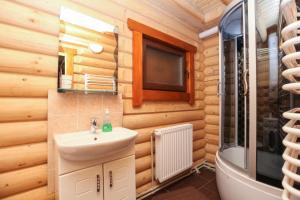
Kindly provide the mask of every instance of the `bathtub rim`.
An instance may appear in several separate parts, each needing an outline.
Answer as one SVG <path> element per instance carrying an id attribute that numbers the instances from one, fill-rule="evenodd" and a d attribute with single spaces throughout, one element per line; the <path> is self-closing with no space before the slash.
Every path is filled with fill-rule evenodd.
<path id="1" fill-rule="evenodd" d="M 260 182 L 250 177 L 242 170 L 237 167 L 233 166 L 232 164 L 225 160 L 220 157 L 219 152 L 220 151 L 217 151 L 215 159 L 216 168 L 218 168 L 223 171 L 222 172 L 228 176 L 229 176 L 237 181 L 244 183 L 244 184 L 253 188 L 260 191 L 260 192 L 267 193 L 277 198 L 281 196 L 283 190 L 279 188 Z"/>

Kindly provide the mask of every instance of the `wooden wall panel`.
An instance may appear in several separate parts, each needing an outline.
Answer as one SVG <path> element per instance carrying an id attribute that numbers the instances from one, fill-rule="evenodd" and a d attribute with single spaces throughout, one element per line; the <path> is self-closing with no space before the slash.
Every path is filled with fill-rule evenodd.
<path id="1" fill-rule="evenodd" d="M 41 187 L 47 185 L 47 166 L 48 165 L 44 164 L 43 165 L 39 165 L 32 167 L 22 169 L 3 173 L 0 174 L 0 198 L 3 198 L 12 195 Z"/>
<path id="2" fill-rule="evenodd" d="M 205 106 L 204 110 L 205 114 L 205 125 L 204 129 L 207 142 L 205 149 L 206 154 L 205 157 L 206 161 L 211 164 L 214 164 L 215 160 L 215 155 L 218 149 L 219 141 L 219 98 L 217 95 L 219 76 L 219 43 L 218 45 L 219 40 L 218 35 L 215 35 L 202 41 L 205 50 L 203 52 L 204 62 L 203 60 L 204 68 L 204 76 L 205 74 L 204 83 L 204 93 L 205 97 L 204 98 Z"/>
<path id="3" fill-rule="evenodd" d="M 159 184 L 152 180 L 151 136 L 155 128 L 185 123 L 192 123 L 194 128 L 193 159 L 195 165 L 203 162 L 206 155 L 205 147 L 207 142 L 216 142 L 216 136 L 205 137 L 206 119 L 204 110 L 206 102 L 211 100 L 206 97 L 204 81 L 214 81 L 215 79 L 206 79 L 207 74 L 215 73 L 215 70 L 206 72 L 204 62 L 217 65 L 213 58 L 216 56 L 215 40 L 208 40 L 203 44 L 199 41 L 197 31 L 189 26 L 174 19 L 171 14 L 138 1 L 102 0 L 101 4 L 94 0 L 41 0 L 33 2 L 29 0 L 2 0 L 0 6 L 0 95 L 0 198 L 5 200 L 30 199 L 54 199 L 54 195 L 47 192 L 47 157 L 46 153 L 47 133 L 47 90 L 56 87 L 59 23 L 59 8 L 63 5 L 91 16 L 119 26 L 118 51 L 119 55 L 118 60 L 119 69 L 118 73 L 120 80 L 118 90 L 123 93 L 124 103 L 124 126 L 137 130 L 139 134 L 136 143 L 137 194 L 143 193 Z M 196 103 L 192 106 L 183 102 L 147 102 L 140 108 L 132 108 L 132 33 L 127 27 L 127 17 L 135 19 L 187 42 L 198 47 L 198 51 L 195 56 L 195 83 Z M 83 72 L 90 69 L 81 67 L 90 64 L 97 59 L 106 60 L 101 63 L 95 63 L 102 66 L 115 60 L 112 54 L 105 53 L 97 55 L 81 50 L 76 61 L 78 71 Z M 208 111 L 215 112 L 215 107 L 209 107 Z M 105 73 L 110 74 L 113 70 L 106 69 Z M 213 57 L 204 61 L 205 56 Z M 216 102 L 214 97 L 211 102 Z"/>
<path id="4" fill-rule="evenodd" d="M 29 121 L 27 122 L 16 122 L 4 123 L 0 123 L 0 147 L 14 146 L 17 145 L 27 144 L 43 142 L 47 141 L 47 121 Z"/>
<path id="5" fill-rule="evenodd" d="M 0 199 L 54 199 L 54 195 L 47 192 L 47 103 L 48 89 L 56 88 L 58 40 L 59 26 L 59 17 L 13 1 L 0 1 L 0 8 L 0 85 L 0 172 Z"/>

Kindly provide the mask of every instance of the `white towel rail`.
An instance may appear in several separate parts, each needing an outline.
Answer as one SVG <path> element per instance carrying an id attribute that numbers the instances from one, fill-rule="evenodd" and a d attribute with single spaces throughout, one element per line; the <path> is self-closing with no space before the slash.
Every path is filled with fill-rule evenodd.
<path id="1" fill-rule="evenodd" d="M 287 26 L 282 29 L 281 33 L 284 40 L 283 45 L 282 43 L 281 48 L 286 55 L 282 58 L 282 62 L 284 63 L 287 68 L 282 74 L 290 83 L 283 85 L 283 89 L 295 94 L 300 94 L 300 82 L 298 81 L 300 76 L 300 66 L 297 61 L 300 57 L 300 52 L 297 52 L 295 45 L 300 44 L 300 37 L 296 35 L 299 33 L 300 23 L 297 19 L 298 14 L 295 0 L 283 0 L 281 3 L 281 10 L 286 22 Z M 284 177 L 282 183 L 284 189 L 282 195 L 282 200 L 300 199 L 300 190 L 294 187 L 294 182 L 300 182 L 300 175 L 296 173 L 299 168 L 300 170 L 300 162 L 299 158 L 300 150 L 300 143 L 297 141 L 300 137 L 300 126 L 296 124 L 300 121 L 300 108 L 295 108 L 284 113 L 283 112 L 283 117 L 289 120 L 282 128 L 287 134 L 283 141 L 283 144 L 286 148 L 282 156 L 285 161 L 282 170 Z"/>

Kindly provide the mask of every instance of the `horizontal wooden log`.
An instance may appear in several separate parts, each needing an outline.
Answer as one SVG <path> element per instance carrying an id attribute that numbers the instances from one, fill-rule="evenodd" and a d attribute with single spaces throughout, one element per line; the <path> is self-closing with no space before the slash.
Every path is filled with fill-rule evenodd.
<path id="1" fill-rule="evenodd" d="M 205 126 L 205 122 L 202 120 L 197 120 L 193 121 L 185 122 L 183 123 L 171 124 L 159 126 L 146 128 L 140 129 L 138 129 L 134 130 L 138 132 L 138 135 L 136 139 L 136 144 L 142 143 L 145 142 L 149 142 L 152 134 L 153 134 L 155 129 L 172 126 L 188 123 L 193 125 L 194 135 L 196 134 L 197 135 L 199 133 L 195 133 L 199 130 L 204 128 Z M 198 139 L 200 139 L 199 137 Z"/>
<path id="2" fill-rule="evenodd" d="M 206 125 L 204 129 L 205 132 L 211 134 L 215 135 L 219 135 L 219 126 L 217 125 L 206 124 Z"/>
<path id="3" fill-rule="evenodd" d="M 47 97 L 48 95 L 48 89 L 53 89 L 57 87 L 57 78 L 51 77 L 40 76 L 28 75 L 17 74 L 7 73 L 1 73 L 0 71 L 0 96 L 13 97 Z"/>
<path id="4" fill-rule="evenodd" d="M 210 86 L 214 86 L 218 85 L 219 81 L 218 78 L 214 80 L 210 80 L 204 81 L 205 88 L 206 87 Z M 215 75 L 213 76 L 205 76 L 208 77 L 215 77 Z"/>
<path id="5" fill-rule="evenodd" d="M 27 191 L 14 195 L 7 197 L 1 199 L 4 200 L 32 200 L 36 199 L 43 200 L 55 200 L 55 196 L 54 193 L 49 193 L 48 190 L 47 186 L 42 186 L 44 187 L 41 187 Z"/>
<path id="6" fill-rule="evenodd" d="M 118 59 L 118 55 L 110 53 L 104 52 L 99 53 L 99 54 L 91 52 L 92 51 L 86 48 L 80 48 L 78 49 L 77 50 L 77 55 L 82 56 L 93 58 L 100 59 L 112 62 L 116 62 Z"/>
<path id="7" fill-rule="evenodd" d="M 30 122 L 20 122 L 4 123 L 0 123 L 0 147 L 12 146 L 17 145 L 25 144 L 42 142 L 46 142 L 47 140 L 47 121 L 34 121 Z"/>
<path id="8" fill-rule="evenodd" d="M 116 1 L 118 5 L 127 11 L 126 14 L 126 18 L 139 19 L 139 21 L 163 32 L 170 34 L 179 39 L 183 40 L 196 46 L 198 46 L 198 40 L 200 39 L 195 36 L 195 30 L 189 26 L 186 26 L 186 24 L 174 21 L 174 17 L 169 16 L 168 14 L 164 14 L 164 12 L 158 12 L 156 7 L 148 6 L 145 4 L 122 1 Z M 84 2 L 85 5 L 94 9 L 96 7 L 90 3 L 94 2 L 90 0 L 85 1 L 75 0 L 77 2 Z M 122 13 L 114 14 L 124 20 L 124 16 L 123 12 Z M 107 12 L 107 10 L 103 11 L 103 6 L 99 5 L 99 12 Z M 147 15 L 140 13 L 145 10 L 147 10 Z M 161 19 L 164 19 L 162 23 Z M 115 4 L 112 6 L 115 7 Z"/>
<path id="9" fill-rule="evenodd" d="M 197 91 L 196 89 L 195 94 L 195 100 L 204 100 L 205 96 L 204 92 L 199 90 Z"/>
<path id="10" fill-rule="evenodd" d="M 187 102 L 145 102 L 141 105 L 142 106 L 137 108 L 132 106 L 132 101 L 131 99 L 128 99 L 124 100 L 124 114 L 139 114 L 152 113 L 159 112 L 178 111 L 196 110 L 203 109 L 204 107 L 204 102 L 199 100 L 195 101 L 194 105 L 191 105 Z"/>
<path id="11" fill-rule="evenodd" d="M 85 12 L 86 12 L 90 9 L 95 11 L 96 13 L 100 13 L 107 18 L 102 19 L 108 22 L 109 23 L 115 22 L 113 21 L 108 21 L 112 16 L 115 21 L 118 19 L 123 21 L 125 9 L 124 6 L 119 5 L 112 1 L 108 0 L 103 0 L 102 3 L 104 4 L 97 4 L 99 3 L 93 4 L 93 1 L 88 0 L 84 1 L 80 0 L 75 0 L 73 1 L 77 6 L 85 8 Z M 99 17 L 96 15 L 94 16 L 94 12 L 92 16 L 96 17 Z M 101 15 L 99 15 L 100 20 L 101 19 Z M 105 7 L 102 6 L 105 5 Z"/>
<path id="12" fill-rule="evenodd" d="M 138 173 L 146 170 L 150 168 L 151 168 L 152 162 L 152 160 L 151 155 L 150 155 L 136 159 L 136 173 Z"/>
<path id="13" fill-rule="evenodd" d="M 206 57 L 208 57 L 215 56 L 219 54 L 219 46 L 213 46 L 208 48 L 207 48 L 203 51 L 203 55 Z"/>
<path id="14" fill-rule="evenodd" d="M 34 53 L 25 52 L 21 51 L 13 50 L 4 48 L 0 48 L 0 60 L 1 58 L 0 67 L 0 71 L 5 72 L 28 74 L 47 76 L 57 77 L 57 70 L 58 60 L 57 55 L 55 56 L 50 56 Z"/>
<path id="15" fill-rule="evenodd" d="M 132 98 L 132 84 L 130 83 L 122 83 L 118 82 L 118 89 L 119 93 L 123 94 L 122 95 L 122 98 L 125 99 Z"/>
<path id="16" fill-rule="evenodd" d="M 204 148 L 197 150 L 193 152 L 193 161 L 196 161 L 201 159 L 204 158 L 206 153 Z"/>
<path id="17" fill-rule="evenodd" d="M 197 140 L 202 139 L 205 137 L 205 133 L 203 129 L 199 130 L 194 131 L 193 136 L 193 141 Z"/>
<path id="18" fill-rule="evenodd" d="M 146 142 L 138 144 L 135 145 L 135 155 L 136 159 L 150 155 L 151 155 L 151 142 L 149 141 L 150 142 Z"/>
<path id="19" fill-rule="evenodd" d="M 119 35 L 118 40 L 119 38 L 118 43 L 118 51 L 125 52 L 131 54 L 132 54 L 132 39 L 130 38 Z"/>
<path id="20" fill-rule="evenodd" d="M 219 79 L 219 75 L 216 75 L 212 76 L 205 76 L 204 80 L 205 82 L 212 81 L 218 81 Z"/>
<path id="21" fill-rule="evenodd" d="M 112 46 L 116 46 L 117 44 L 117 39 L 113 33 L 100 32 L 89 29 L 79 26 L 62 21 L 60 23 L 60 32 L 70 35 L 85 39 L 93 41 L 97 43 L 103 43 L 108 44 Z"/>
<path id="22" fill-rule="evenodd" d="M 195 140 L 193 143 L 193 151 L 200 150 L 198 149 L 203 149 L 206 145 L 206 141 L 207 143 L 206 139 L 198 139 L 200 140 Z"/>
<path id="23" fill-rule="evenodd" d="M 206 105 L 219 105 L 219 97 L 217 96 L 205 96 L 204 103 L 205 101 Z"/>
<path id="24" fill-rule="evenodd" d="M 48 143 L 45 142 L 41 143 L 37 143 L 18 146 L 9 147 L 3 148 L 0 149 L 0 173 L 24 168 L 33 166 L 47 163 L 47 144 Z M 21 134 L 23 133 L 18 133 Z"/>
<path id="25" fill-rule="evenodd" d="M 20 4 L 25 6 L 34 8 L 43 12 L 46 12 L 52 14 L 56 16 L 59 16 L 60 12 L 60 7 L 62 5 L 58 3 L 58 0 L 54 0 L 50 1 L 44 0 L 39 1 L 34 4 L 33 5 L 31 0 L 14 0 L 14 2 L 16 2 Z"/>
<path id="26" fill-rule="evenodd" d="M 146 183 L 146 184 L 136 188 L 137 195 L 138 194 L 140 194 L 149 190 L 153 187 L 154 187 L 152 184 L 152 182 L 150 182 Z"/>
<path id="27" fill-rule="evenodd" d="M 213 46 L 218 46 L 219 44 L 219 37 L 217 36 L 213 36 L 215 37 L 211 37 L 207 39 L 203 40 L 203 45 L 204 49 L 206 49 Z"/>
<path id="28" fill-rule="evenodd" d="M 215 154 L 206 153 L 205 158 L 207 162 L 214 165 L 215 163 Z"/>
<path id="29" fill-rule="evenodd" d="M 197 71 L 202 72 L 200 68 L 201 63 L 200 62 L 195 60 L 194 65 L 194 70 Z M 195 57 L 193 58 L 196 58 L 196 54 Z"/>
<path id="30" fill-rule="evenodd" d="M 205 121 L 207 124 L 214 125 L 218 125 L 219 123 L 219 116 L 215 115 L 206 115 L 205 117 Z"/>
<path id="31" fill-rule="evenodd" d="M 38 32 L 40 32 L 53 35 L 58 35 L 59 33 L 59 17 L 43 12 L 40 11 L 36 9 L 27 7 L 8 1 L 0 1 L 1 10 L 0 21 L 0 22 L 32 30 Z M 10 16 L 15 16 L 13 17 Z"/>
<path id="32" fill-rule="evenodd" d="M 205 87 L 204 92 L 205 95 L 216 95 L 217 97 L 218 89 L 217 85 L 213 86 L 211 86 Z"/>
<path id="33" fill-rule="evenodd" d="M 82 65 L 95 67 L 100 68 L 116 70 L 117 65 L 116 62 L 112 62 L 104 60 L 100 60 L 100 59 L 86 57 L 80 56 L 75 55 L 74 58 L 74 63 L 77 64 Z"/>
<path id="34" fill-rule="evenodd" d="M 84 73 L 90 74 L 106 76 L 115 76 L 116 72 L 116 70 L 108 69 L 99 68 L 95 67 L 87 66 L 82 65 L 74 64 L 74 73 L 81 74 L 86 74 Z"/>
<path id="35" fill-rule="evenodd" d="M 202 60 L 199 64 L 199 68 L 198 66 L 199 69 L 198 70 L 202 72 L 204 72 L 205 66 Z M 203 60 L 204 60 L 204 59 L 203 58 Z"/>
<path id="36" fill-rule="evenodd" d="M 2 198 L 15 194 L 23 192 L 44 186 L 47 184 L 47 166 L 45 163 L 44 165 L 40 165 L 15 171 L 3 173 L 0 174 L 0 198 Z"/>
<path id="37" fill-rule="evenodd" d="M 132 69 L 123 68 L 119 67 L 118 70 L 118 81 L 124 83 L 132 83 Z"/>
<path id="38" fill-rule="evenodd" d="M 48 55 L 57 56 L 58 54 L 58 37 L 42 33 L 40 33 L 33 31 L 9 25 L 4 24 L 0 24 L 0 32 L 5 33 L 10 33 L 5 35 L 5 37 L 0 37 L 0 46 L 3 47 L 18 50 L 31 52 L 44 54 Z"/>
<path id="39" fill-rule="evenodd" d="M 215 65 L 213 66 L 209 66 L 205 67 L 204 71 L 204 75 L 207 76 L 214 76 L 219 75 L 219 65 Z"/>
<path id="40" fill-rule="evenodd" d="M 0 98 L 0 122 L 22 121 L 37 120 L 43 120 L 47 119 L 47 98 Z"/>
<path id="41" fill-rule="evenodd" d="M 204 73 L 199 71 L 195 71 L 195 80 L 198 81 L 203 81 L 205 77 Z"/>
<path id="42" fill-rule="evenodd" d="M 204 118 L 204 111 L 198 110 L 194 111 L 184 111 L 184 116 L 182 112 L 158 113 L 152 114 L 130 115 L 125 115 L 123 118 L 123 126 L 128 128 L 137 129 L 141 128 L 157 126 L 161 125 L 172 124 L 183 122 L 198 120 L 200 120 Z"/>
<path id="43" fill-rule="evenodd" d="M 207 57 L 205 58 L 204 63 L 205 66 L 211 66 L 218 65 L 219 61 L 219 56 L 217 55 L 218 56 Z"/>
<path id="44" fill-rule="evenodd" d="M 219 106 L 217 105 L 207 105 L 205 108 L 205 113 L 209 115 L 219 115 Z"/>
<path id="45" fill-rule="evenodd" d="M 86 47 L 90 44 L 95 42 L 88 39 L 86 39 L 70 35 L 62 33 L 60 33 L 59 36 L 60 41 L 62 41 L 60 44 L 60 46 L 64 46 L 64 44 L 70 45 L 74 46 L 72 47 L 77 50 L 79 48 Z M 103 52 L 111 53 L 115 54 L 114 53 L 118 51 L 117 46 L 103 43 L 96 43 L 99 44 L 102 46 L 103 46 Z"/>
<path id="46" fill-rule="evenodd" d="M 219 135 L 215 135 L 206 133 L 205 138 L 207 139 L 207 143 L 209 144 L 218 145 L 219 143 Z"/>
<path id="47" fill-rule="evenodd" d="M 147 169 L 149 170 L 146 170 L 136 174 L 136 187 L 139 187 L 148 183 L 152 180 L 152 173 L 151 169 Z"/>
<path id="48" fill-rule="evenodd" d="M 121 67 L 132 68 L 133 65 L 132 60 L 132 54 L 119 51 L 118 54 L 118 65 Z"/>
<path id="49" fill-rule="evenodd" d="M 205 150 L 207 153 L 214 154 L 218 151 L 219 148 L 218 145 L 211 144 L 207 144 L 205 147 Z"/>
<path id="50" fill-rule="evenodd" d="M 205 87 L 205 85 L 203 81 L 195 81 L 195 90 L 199 90 L 203 91 Z"/>

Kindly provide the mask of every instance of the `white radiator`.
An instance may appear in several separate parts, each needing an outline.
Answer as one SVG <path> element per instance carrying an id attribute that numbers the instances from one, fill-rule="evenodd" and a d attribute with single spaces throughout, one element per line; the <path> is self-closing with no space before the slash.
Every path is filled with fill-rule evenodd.
<path id="1" fill-rule="evenodd" d="M 193 128 L 192 124 L 186 124 L 164 128 L 159 129 L 155 129 L 155 178 L 162 182 L 184 171 L 192 166 L 193 138 Z"/>

